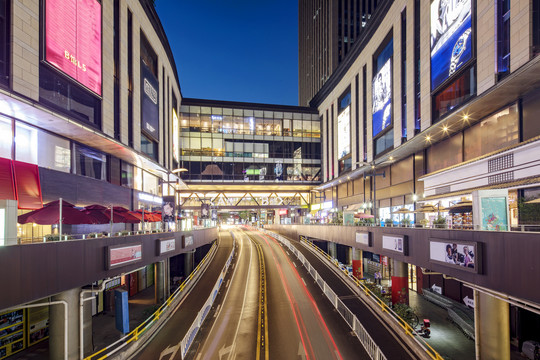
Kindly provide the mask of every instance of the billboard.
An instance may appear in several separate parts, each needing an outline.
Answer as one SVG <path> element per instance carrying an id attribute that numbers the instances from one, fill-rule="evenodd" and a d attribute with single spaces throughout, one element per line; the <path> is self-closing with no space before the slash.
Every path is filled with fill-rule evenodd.
<path id="1" fill-rule="evenodd" d="M 159 141 L 159 116 L 158 95 L 159 83 L 154 75 L 141 59 L 141 117 L 142 115 L 141 124 L 141 128 L 144 133 L 156 141 Z"/>
<path id="2" fill-rule="evenodd" d="M 136 245 L 116 246 L 112 247 L 108 247 L 108 269 L 129 264 L 135 262 L 142 260 L 142 247 L 141 243 Z"/>
<path id="3" fill-rule="evenodd" d="M 448 240 L 430 239 L 430 260 L 441 263 L 445 265 L 459 268 L 474 272 L 478 272 L 481 262 L 479 256 L 479 243 L 473 242 L 451 242 Z"/>
<path id="4" fill-rule="evenodd" d="M 391 124 L 392 120 L 392 88 L 391 65 L 391 59 L 388 59 L 375 76 L 372 85 L 372 116 L 373 138 L 377 135 Z"/>
<path id="5" fill-rule="evenodd" d="M 46 0 L 45 5 L 45 60 L 50 64 L 95 93 L 101 96 L 102 67 L 101 50 L 101 3 L 95 0 Z"/>
<path id="6" fill-rule="evenodd" d="M 337 130 L 338 139 L 337 143 L 338 149 L 338 160 L 344 157 L 350 153 L 350 106 L 347 106 L 338 116 L 338 132 Z"/>
<path id="7" fill-rule="evenodd" d="M 436 89 L 440 85 L 460 68 L 464 64 L 472 58 L 471 13 L 471 0 L 432 0 L 431 5 L 431 82 L 432 90 Z"/>
<path id="8" fill-rule="evenodd" d="M 180 129 L 179 120 L 175 109 L 173 107 L 172 111 L 173 129 L 172 139 L 173 155 L 174 160 L 179 163 L 180 161 L 180 147 L 179 143 L 180 139 Z"/>
<path id="9" fill-rule="evenodd" d="M 404 255 L 408 255 L 408 246 L 407 237 L 402 235 L 382 235 L 382 248 L 387 250 L 394 251 L 400 253 Z"/>

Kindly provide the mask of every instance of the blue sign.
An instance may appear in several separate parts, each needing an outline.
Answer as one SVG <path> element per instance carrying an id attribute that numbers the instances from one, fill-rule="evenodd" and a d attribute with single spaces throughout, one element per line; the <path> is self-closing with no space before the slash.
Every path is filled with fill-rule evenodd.
<path id="1" fill-rule="evenodd" d="M 129 333 L 129 315 L 128 292 L 122 289 L 116 289 L 115 292 L 115 310 L 116 328 L 123 334 Z"/>
<path id="2" fill-rule="evenodd" d="M 141 61 L 141 130 L 148 136 L 157 141 L 159 141 L 159 115 L 158 96 L 159 82 L 147 66 Z"/>
<path id="3" fill-rule="evenodd" d="M 434 0 L 431 4 L 431 86 L 433 91 L 438 87 L 466 63 L 472 58 L 471 0 L 456 0 L 452 1 Z"/>

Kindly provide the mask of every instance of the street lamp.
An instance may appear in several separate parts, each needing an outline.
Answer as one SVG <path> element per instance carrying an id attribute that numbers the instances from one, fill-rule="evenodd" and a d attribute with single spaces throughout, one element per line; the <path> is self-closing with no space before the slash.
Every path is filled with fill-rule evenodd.
<path id="1" fill-rule="evenodd" d="M 371 170 L 367 172 L 364 172 L 363 175 L 364 181 L 367 175 L 372 177 L 373 181 L 372 192 L 373 190 L 373 211 L 374 219 L 376 226 L 378 223 L 378 218 L 376 202 L 376 177 L 379 176 L 385 177 L 385 170 L 381 173 L 377 173 L 375 172 L 375 168 L 376 166 L 374 161 L 370 162 L 365 162 L 361 161 L 363 162 L 357 162 L 353 164 L 365 166 L 370 166 Z M 371 193 L 370 196 L 371 198 Z"/>

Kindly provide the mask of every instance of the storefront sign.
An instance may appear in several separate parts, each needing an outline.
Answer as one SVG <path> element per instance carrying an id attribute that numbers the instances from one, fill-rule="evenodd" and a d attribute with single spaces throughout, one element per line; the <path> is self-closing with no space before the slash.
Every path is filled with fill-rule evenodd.
<path id="1" fill-rule="evenodd" d="M 358 232 L 357 230 L 356 234 L 355 239 L 356 237 L 356 243 L 370 247 L 372 246 L 370 232 Z"/>
<path id="2" fill-rule="evenodd" d="M 481 259 L 479 251 L 481 243 L 473 242 L 450 242 L 449 240 L 437 239 L 430 239 L 430 260 L 446 266 L 454 267 L 473 272 L 479 272 L 478 265 L 481 264 Z"/>
<path id="3" fill-rule="evenodd" d="M 287 209 L 281 209 L 278 211 L 278 215 L 287 215 L 288 211 Z"/>
<path id="4" fill-rule="evenodd" d="M 310 207 L 310 211 L 317 211 L 321 209 L 321 204 L 312 204 Z"/>
<path id="5" fill-rule="evenodd" d="M 381 262 L 384 266 L 388 266 L 388 257 L 386 256 L 381 256 Z"/>
<path id="6" fill-rule="evenodd" d="M 146 66 L 141 59 L 141 121 L 141 130 L 149 137 L 156 141 L 159 141 L 159 115 L 158 96 L 159 82 L 147 66 Z"/>
<path id="7" fill-rule="evenodd" d="M 122 246 L 108 247 L 108 262 L 107 264 L 109 269 L 137 262 L 142 260 L 142 244 L 138 244 L 136 245 Z"/>
<path id="8" fill-rule="evenodd" d="M 408 255 L 407 237 L 402 235 L 397 236 L 395 235 L 382 235 L 382 245 L 383 249 L 384 249 L 400 253 L 404 255 Z"/>
<path id="9" fill-rule="evenodd" d="M 158 255 L 161 255 L 165 253 L 171 252 L 175 250 L 175 239 L 161 239 L 163 240 L 158 240 Z"/>
<path id="10" fill-rule="evenodd" d="M 93 0 L 46 0 L 45 5 L 45 60 L 58 69 L 95 93 L 101 96 L 102 67 L 101 61 L 101 5 L 99 1 Z"/>

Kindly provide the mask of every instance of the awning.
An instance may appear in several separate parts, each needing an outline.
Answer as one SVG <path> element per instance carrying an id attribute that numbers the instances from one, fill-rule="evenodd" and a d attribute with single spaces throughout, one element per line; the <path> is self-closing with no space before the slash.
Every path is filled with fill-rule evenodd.
<path id="1" fill-rule="evenodd" d="M 18 161 L 13 161 L 17 196 L 18 200 L 18 209 L 39 209 L 43 207 L 42 196 L 40 184 L 38 165 L 36 165 Z"/>
<path id="2" fill-rule="evenodd" d="M 0 199 L 7 200 L 16 200 L 16 193 L 15 189 L 14 176 L 12 162 L 10 159 L 0 158 Z"/>

